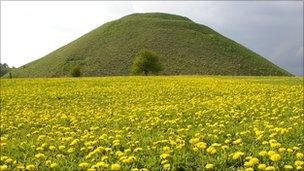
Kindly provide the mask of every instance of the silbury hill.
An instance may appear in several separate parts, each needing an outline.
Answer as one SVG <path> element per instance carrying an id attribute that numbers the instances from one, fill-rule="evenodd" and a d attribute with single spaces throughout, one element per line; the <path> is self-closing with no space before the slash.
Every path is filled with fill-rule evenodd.
<path id="1" fill-rule="evenodd" d="M 151 50 L 159 54 L 163 70 L 158 74 L 167 75 L 192 75 L 196 74 L 203 75 L 225 75 L 286 76 L 292 75 L 251 50 L 225 37 L 206 26 L 196 23 L 185 17 L 175 15 L 160 13 L 144 13 L 142 14 L 134 14 L 126 16 L 114 21 L 109 22 L 82 36 L 76 40 L 62 47 L 39 59 L 18 68 L 11 72 L 12 77 L 58 77 L 69 76 L 74 67 L 79 66 L 83 76 L 125 75 L 129 75 L 133 59 L 136 54 L 143 49 Z"/>

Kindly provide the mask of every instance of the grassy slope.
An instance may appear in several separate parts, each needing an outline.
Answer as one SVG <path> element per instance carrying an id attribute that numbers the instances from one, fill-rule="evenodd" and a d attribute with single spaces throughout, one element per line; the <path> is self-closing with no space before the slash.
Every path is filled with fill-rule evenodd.
<path id="1" fill-rule="evenodd" d="M 145 14 L 133 14 L 111 22 L 107 23 L 67 45 L 60 48 L 40 59 L 23 66 L 13 72 L 13 77 L 43 77 L 64 76 L 68 75 L 73 67 L 80 64 L 82 67 L 82 71 L 85 76 L 112 75 L 128 75 L 133 56 L 139 51 L 144 48 L 153 50 L 162 55 L 162 62 L 164 70 L 161 74 L 197 74 L 220 75 L 290 75 L 289 73 L 281 69 L 257 54 L 235 42 L 217 33 L 211 29 L 205 26 L 197 24 L 184 17 L 159 13 L 149 13 Z"/>

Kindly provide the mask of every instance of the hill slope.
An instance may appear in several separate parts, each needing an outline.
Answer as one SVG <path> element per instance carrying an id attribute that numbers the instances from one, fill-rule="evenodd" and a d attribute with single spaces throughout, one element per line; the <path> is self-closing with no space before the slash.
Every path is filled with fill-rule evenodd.
<path id="1" fill-rule="evenodd" d="M 147 13 L 143 14 L 133 14 L 105 24 L 70 43 L 56 50 L 42 58 L 27 64 L 19 68 L 12 72 L 13 77 L 47 77 L 68 76 L 75 65 L 81 65 L 81 70 L 84 76 L 115 75 L 128 75 L 134 55 L 143 49 L 149 49 L 153 50 L 162 56 L 161 61 L 164 69 L 161 74 L 197 74 L 220 75 L 282 75 L 287 76 L 291 74 L 273 64 L 259 55 L 205 26 L 196 23 L 187 18 L 175 15 L 159 13 Z"/>

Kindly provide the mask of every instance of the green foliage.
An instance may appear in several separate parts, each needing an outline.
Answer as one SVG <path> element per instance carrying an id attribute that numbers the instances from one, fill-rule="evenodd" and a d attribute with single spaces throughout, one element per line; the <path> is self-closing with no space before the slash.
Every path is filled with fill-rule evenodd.
<path id="1" fill-rule="evenodd" d="M 159 58 L 159 57 L 155 52 L 146 50 L 142 50 L 137 56 L 135 56 L 132 67 L 132 73 L 136 75 L 145 74 L 143 75 L 148 75 L 149 73 L 156 74 L 162 70 L 161 64 Z"/>
<path id="2" fill-rule="evenodd" d="M 14 77 L 57 77 L 70 75 L 71 70 L 71 66 L 81 63 L 81 69 L 82 75 L 88 76 L 111 75 L 128 75 L 135 55 L 142 49 L 150 49 L 163 55 L 161 61 L 164 68 L 161 74 L 170 75 L 186 74 L 187 75 L 199 74 L 206 75 L 267 75 L 290 76 L 291 74 L 273 64 L 267 60 L 243 46 L 219 34 L 208 27 L 196 23 L 185 17 L 174 15 L 159 13 L 146 13 L 144 14 L 135 14 L 129 15 L 117 20 L 107 23 L 72 42 L 56 50 L 44 57 L 19 68 L 12 73 Z"/>
<path id="3" fill-rule="evenodd" d="M 1 64 L 3 63 L 0 63 L 0 77 L 1 77 L 10 71 L 10 67 L 5 63 Z"/>
<path id="4" fill-rule="evenodd" d="M 74 77 L 80 77 L 81 75 L 81 70 L 80 66 L 77 66 L 73 68 L 71 72 L 71 76 Z"/>

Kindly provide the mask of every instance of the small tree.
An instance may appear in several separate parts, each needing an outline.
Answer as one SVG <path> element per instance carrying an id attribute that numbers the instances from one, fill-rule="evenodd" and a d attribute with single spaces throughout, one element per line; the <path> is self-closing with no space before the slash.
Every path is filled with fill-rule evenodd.
<path id="1" fill-rule="evenodd" d="M 160 71 L 162 70 L 161 64 L 159 60 L 159 56 L 154 52 L 146 50 L 142 50 L 136 55 L 133 61 L 132 69 L 131 71 L 132 73 L 137 75 L 139 74 L 143 74 L 147 76 L 149 73 L 156 74 Z"/>
<path id="2" fill-rule="evenodd" d="M 0 63 L 0 77 L 1 77 L 7 73 L 12 69 L 5 63 L 1 64 L 3 63 Z"/>
<path id="3" fill-rule="evenodd" d="M 80 77 L 81 75 L 81 70 L 79 66 L 77 66 L 73 68 L 71 72 L 71 76 L 74 77 Z"/>

